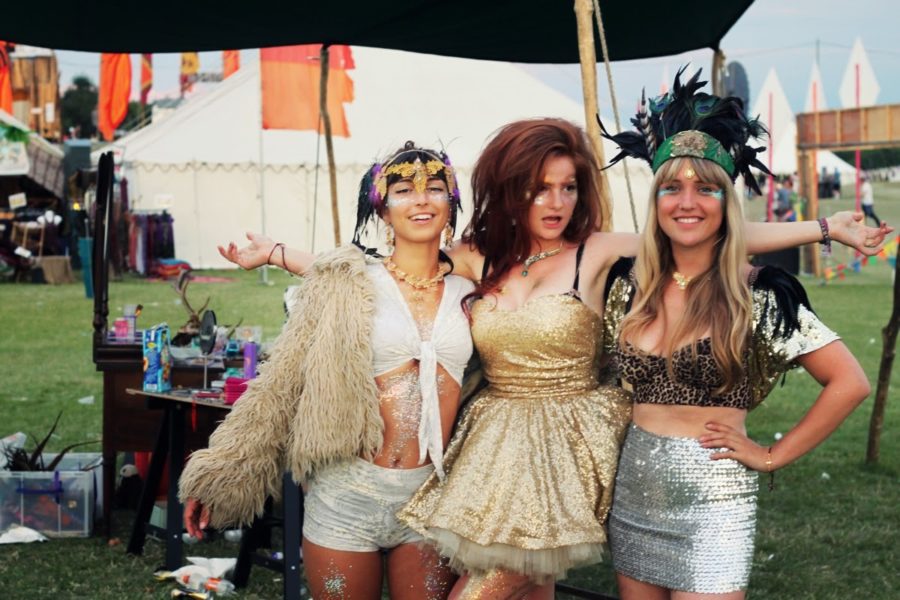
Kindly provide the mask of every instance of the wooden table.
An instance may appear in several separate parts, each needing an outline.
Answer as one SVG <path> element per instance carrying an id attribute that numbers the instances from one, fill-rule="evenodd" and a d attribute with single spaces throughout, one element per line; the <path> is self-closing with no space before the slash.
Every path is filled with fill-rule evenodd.
<path id="1" fill-rule="evenodd" d="M 104 466 L 103 495 L 103 514 L 107 537 L 111 536 L 111 519 L 117 464 L 117 453 L 122 452 L 145 452 L 152 451 L 159 434 L 158 430 L 163 414 L 161 406 L 155 403 L 151 408 L 145 398 L 128 393 L 128 389 L 140 389 L 143 381 L 143 358 L 141 343 L 120 343 L 107 341 L 94 349 L 94 359 L 97 370 L 103 373 L 103 408 L 102 449 Z M 203 411 L 198 412 L 197 427 L 186 432 L 184 448 L 188 451 L 206 447 L 210 435 L 224 415 L 221 411 Z M 203 383 L 203 366 L 176 366 L 172 368 L 173 387 L 201 387 Z M 215 379 L 222 373 L 222 369 L 209 367 L 209 380 Z"/>
<path id="2" fill-rule="evenodd" d="M 155 528 L 149 522 L 157 490 L 162 477 L 164 466 L 168 463 L 168 497 L 165 528 L 160 531 L 166 544 L 165 565 L 170 572 L 182 566 L 183 507 L 178 499 L 178 483 L 182 472 L 185 443 L 185 417 L 195 410 L 199 421 L 200 414 L 214 415 L 219 421 L 232 409 L 222 401 L 192 397 L 191 390 L 175 390 L 165 393 L 146 392 L 135 388 L 127 388 L 127 395 L 145 397 L 147 409 L 163 411 L 147 478 L 144 484 L 127 551 L 132 554 L 142 555 L 147 530 Z M 234 583 L 238 588 L 246 586 L 252 564 L 256 564 L 281 572 L 283 576 L 285 600 L 300 600 L 299 567 L 301 563 L 300 546 L 302 519 L 302 493 L 289 472 L 283 475 L 283 493 L 284 515 L 283 524 L 276 523 L 284 528 L 283 561 L 257 556 L 256 550 L 268 536 L 268 531 L 273 525 L 273 518 L 270 513 L 256 519 L 243 538 L 234 575 Z"/>

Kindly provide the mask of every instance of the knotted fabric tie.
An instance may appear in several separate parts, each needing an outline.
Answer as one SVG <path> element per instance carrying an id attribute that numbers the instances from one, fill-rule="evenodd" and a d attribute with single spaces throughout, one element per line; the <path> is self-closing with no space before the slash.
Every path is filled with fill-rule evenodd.
<path id="1" fill-rule="evenodd" d="M 439 396 L 437 386 L 437 359 L 435 350 L 431 341 L 423 341 L 420 346 L 419 367 L 419 380 L 422 399 L 418 433 L 419 455 L 419 464 L 424 463 L 426 456 L 430 456 L 438 476 L 442 481 L 445 475 L 442 464 L 443 446 Z"/>

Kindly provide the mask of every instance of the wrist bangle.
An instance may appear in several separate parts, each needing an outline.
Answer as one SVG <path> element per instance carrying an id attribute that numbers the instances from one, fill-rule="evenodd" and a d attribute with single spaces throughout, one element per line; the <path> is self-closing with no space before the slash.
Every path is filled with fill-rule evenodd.
<path id="1" fill-rule="evenodd" d="M 285 244 L 280 243 L 281 249 L 282 267 L 284 271 L 288 273 L 291 277 L 295 277 L 295 274 L 288 267 L 285 256 Z"/>
<path id="2" fill-rule="evenodd" d="M 818 219 L 818 221 L 822 235 L 822 239 L 819 243 L 823 245 L 822 252 L 821 250 L 823 256 L 830 256 L 832 251 L 831 241 L 832 243 L 828 223 L 826 218 L 823 217 Z"/>
<path id="3" fill-rule="evenodd" d="M 280 246 L 282 247 L 282 258 L 284 254 L 284 244 L 282 243 L 275 243 L 268 256 L 266 261 L 266 265 L 270 265 L 271 263 L 271 259 L 276 249 Z"/>
<path id="4" fill-rule="evenodd" d="M 769 474 L 769 480 L 768 487 L 769 491 L 773 491 L 775 488 L 775 471 L 773 467 L 772 458 L 771 451 L 772 453 L 772 447 L 767 447 L 767 455 L 765 464 L 766 470 Z"/>

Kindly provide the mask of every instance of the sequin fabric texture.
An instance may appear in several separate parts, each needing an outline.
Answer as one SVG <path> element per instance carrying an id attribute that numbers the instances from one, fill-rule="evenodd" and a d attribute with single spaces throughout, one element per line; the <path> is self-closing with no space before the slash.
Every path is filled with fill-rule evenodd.
<path id="1" fill-rule="evenodd" d="M 757 474 L 734 460 L 712 461 L 709 455 L 717 450 L 703 448 L 695 439 L 659 436 L 631 425 L 623 448 L 616 485 L 615 500 L 609 522 L 611 550 L 616 571 L 634 579 L 671 589 L 703 593 L 725 593 L 746 588 L 753 556 L 758 480 Z"/>
<path id="2" fill-rule="evenodd" d="M 630 417 L 630 398 L 622 389 L 598 385 L 597 372 L 602 320 L 571 294 L 536 297 L 514 312 L 494 308 L 492 299 L 479 300 L 473 308 L 473 335 L 489 386 L 467 405 L 444 459 L 450 470 L 444 483 L 432 475 L 399 516 L 436 545 L 455 569 L 478 573 L 498 566 L 542 580 L 562 577 L 570 567 L 598 561 L 605 538 L 604 524 L 612 498 L 611 491 L 620 444 Z"/>

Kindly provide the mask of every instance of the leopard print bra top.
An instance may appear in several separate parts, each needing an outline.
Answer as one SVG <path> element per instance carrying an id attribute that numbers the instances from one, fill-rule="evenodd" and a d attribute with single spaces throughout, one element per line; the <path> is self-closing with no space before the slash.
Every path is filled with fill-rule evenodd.
<path id="1" fill-rule="evenodd" d="M 711 339 L 707 337 L 698 341 L 695 362 L 690 345 L 679 348 L 672 354 L 674 381 L 668 374 L 666 357 L 643 352 L 626 342 L 620 344 L 617 350 L 616 363 L 621 379 L 633 383 L 633 401 L 637 403 L 710 407 L 725 407 L 749 410 L 753 403 L 752 389 L 748 377 L 744 377 L 725 395 L 716 396 L 715 391 L 723 382 L 712 352 Z"/>

